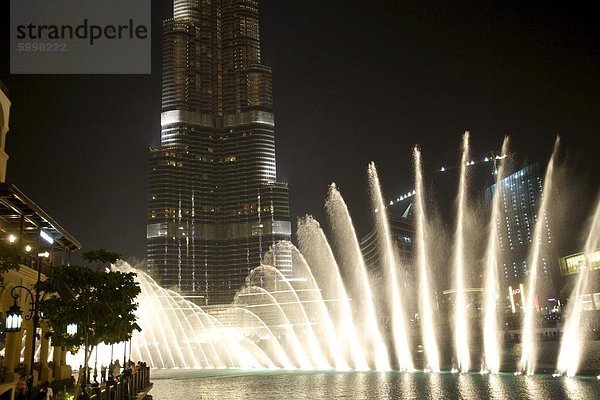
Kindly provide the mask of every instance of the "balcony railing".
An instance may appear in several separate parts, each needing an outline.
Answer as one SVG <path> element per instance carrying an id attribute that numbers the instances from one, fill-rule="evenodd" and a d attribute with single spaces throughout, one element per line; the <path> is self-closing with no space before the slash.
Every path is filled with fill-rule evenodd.
<path id="1" fill-rule="evenodd" d="M 151 387 L 150 378 L 150 367 L 140 367 L 138 370 L 130 374 L 124 374 L 122 381 L 114 381 L 114 383 L 107 382 L 105 386 L 92 388 L 92 394 L 89 400 L 133 400 L 137 396 Z"/>

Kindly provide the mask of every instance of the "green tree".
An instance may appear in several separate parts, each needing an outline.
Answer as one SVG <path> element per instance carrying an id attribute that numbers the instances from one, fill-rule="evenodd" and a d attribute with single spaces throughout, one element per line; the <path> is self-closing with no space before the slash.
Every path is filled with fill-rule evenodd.
<path id="1" fill-rule="evenodd" d="M 7 272 L 12 269 L 18 269 L 19 267 L 20 255 L 17 246 L 13 246 L 7 245 L 4 241 L 0 241 L 0 283 L 3 277 L 3 273 Z"/>
<path id="2" fill-rule="evenodd" d="M 85 351 L 101 343 L 112 344 L 129 340 L 134 330 L 141 330 L 136 322 L 135 312 L 138 305 L 134 300 L 141 290 L 135 279 L 135 274 L 112 271 L 94 270 L 87 267 L 75 265 L 69 265 L 58 267 L 53 267 L 46 280 L 39 284 L 40 290 L 48 293 L 39 305 L 50 326 L 49 335 L 55 345 L 65 347 L 74 352 L 86 344 L 86 334 L 88 347 Z M 77 323 L 79 332 L 73 336 L 67 335 L 66 328 L 69 323 Z"/>
<path id="3" fill-rule="evenodd" d="M 98 269 L 108 266 L 115 263 L 119 259 L 121 259 L 121 254 L 114 252 L 109 251 L 101 247 L 100 249 L 83 252 L 81 256 L 85 260 L 90 263 L 96 263 Z"/>

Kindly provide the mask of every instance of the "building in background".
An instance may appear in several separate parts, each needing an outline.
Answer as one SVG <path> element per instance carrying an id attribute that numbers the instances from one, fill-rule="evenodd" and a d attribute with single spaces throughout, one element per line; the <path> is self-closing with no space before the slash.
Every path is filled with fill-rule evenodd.
<path id="1" fill-rule="evenodd" d="M 150 150 L 147 243 L 148 267 L 163 286 L 175 290 L 203 305 L 230 303 L 252 268 L 256 267 L 275 241 L 290 240 L 288 185 L 277 181 L 276 170 L 274 120 L 270 67 L 261 64 L 258 4 L 257 0 L 174 0 L 174 18 L 163 22 L 161 144 Z M 291 255 L 281 255 L 277 266 L 287 275 L 291 274 Z"/>
<path id="2" fill-rule="evenodd" d="M 8 156 L 5 150 L 5 140 L 9 125 L 9 112 L 11 104 L 6 87 L 0 82 L 0 257 L 17 253 L 19 268 L 7 268 L 2 258 L 2 269 L 0 273 L 0 284 L 2 288 L 0 299 L 0 367 L 2 371 L 0 383 L 0 398 L 11 398 L 16 384 L 20 377 L 20 371 L 30 371 L 30 357 L 33 350 L 31 338 L 35 332 L 32 317 L 32 299 L 22 289 L 16 290 L 17 298 L 12 297 L 12 289 L 21 286 L 33 292 L 38 279 L 43 279 L 53 265 L 63 265 L 69 263 L 71 253 L 81 249 L 81 243 L 46 212 L 13 184 L 5 182 Z M 48 335 L 48 325 L 43 322 L 35 333 L 39 338 L 39 352 L 35 352 L 34 362 L 38 365 L 33 380 L 33 387 L 44 381 L 63 380 L 70 379 L 73 370 L 66 363 L 67 350 L 61 347 L 52 347 Z M 15 332 L 6 332 L 6 311 L 13 305 L 19 306 L 24 312 L 21 330 Z M 50 356 L 53 363 L 48 362 Z"/>
<path id="3" fill-rule="evenodd" d="M 544 195 L 543 191 L 545 164 L 541 162 L 536 162 L 506 177 L 500 182 L 501 206 L 498 218 L 496 222 L 501 258 L 500 278 L 503 283 L 501 290 L 507 294 L 512 293 L 511 299 L 520 305 L 523 289 L 527 290 L 526 286 L 530 267 L 530 251 L 532 247 L 535 225 L 539 218 L 542 222 L 541 251 L 538 273 L 539 291 L 537 295 L 537 307 L 544 307 L 545 297 L 555 297 L 556 289 L 553 272 L 558 258 L 553 245 L 554 228 L 550 213 L 539 215 L 539 208 Z M 485 195 L 487 203 L 491 204 L 494 193 L 497 189 L 495 184 L 486 189 Z"/>
<path id="4" fill-rule="evenodd" d="M 417 280 L 416 268 L 414 262 L 415 255 L 413 246 L 415 231 L 413 215 L 412 191 L 386 208 L 391 238 L 399 265 L 397 271 L 400 275 L 399 280 L 402 292 L 406 294 L 405 299 L 405 305 L 411 313 L 416 312 L 417 305 L 415 300 L 418 296 L 417 290 L 419 286 L 414 284 Z M 386 292 L 385 268 L 383 264 L 384 256 L 383 252 L 385 247 L 376 225 L 360 240 L 360 246 L 373 287 L 373 292 L 381 295 Z"/>
<path id="5" fill-rule="evenodd" d="M 600 311 L 600 249 L 597 249 L 587 256 L 589 265 L 589 270 L 587 279 L 586 292 L 583 293 L 583 309 L 586 311 Z M 560 272 L 564 282 L 564 286 L 566 290 L 561 297 L 569 297 L 581 271 L 586 261 L 585 253 L 575 253 L 559 259 Z"/>
<path id="6" fill-rule="evenodd" d="M 388 220 L 392 242 L 399 258 L 399 262 L 412 264 L 414 255 L 413 244 L 415 231 L 414 224 L 412 217 L 412 209 L 413 203 L 407 200 L 404 204 L 397 203 L 387 209 Z M 379 231 L 375 225 L 360 241 L 361 250 L 368 270 L 371 275 L 377 278 L 381 276 L 383 269 L 382 261 L 383 257 L 382 250 L 384 247 L 379 234 Z M 399 210 L 404 212 L 399 214 Z"/>
<path id="7" fill-rule="evenodd" d="M 6 172 L 8 157 L 8 155 L 5 151 L 6 136 L 8 132 L 9 128 L 10 107 L 11 103 L 8 96 L 8 90 L 0 80 L 0 182 L 4 182 L 6 178 Z"/>

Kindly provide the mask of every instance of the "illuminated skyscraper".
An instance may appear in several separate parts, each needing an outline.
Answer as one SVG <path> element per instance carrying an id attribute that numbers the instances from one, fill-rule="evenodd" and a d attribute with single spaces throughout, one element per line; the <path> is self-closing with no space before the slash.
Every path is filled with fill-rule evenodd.
<path id="1" fill-rule="evenodd" d="M 539 273 L 542 278 L 542 284 L 552 290 L 554 276 L 552 270 L 556 266 L 557 258 L 553 244 L 553 222 L 549 214 L 539 215 L 539 208 L 543 195 L 544 166 L 540 161 L 519 170 L 503 179 L 500 184 L 501 208 L 497 222 L 496 220 L 500 251 L 502 258 L 501 275 L 507 285 L 518 287 L 526 281 L 530 266 L 529 256 L 533 241 L 534 227 L 537 221 L 541 218 L 542 228 L 542 253 L 540 258 Z M 497 185 L 492 185 L 486 191 L 486 198 L 490 203 Z"/>
<path id="2" fill-rule="evenodd" d="M 163 22 L 161 145 L 150 149 L 149 199 L 147 236 L 148 240 L 148 268 L 156 273 L 163 286 L 177 290 L 203 304 L 222 304 L 230 302 L 252 268 L 256 267 L 274 242 L 290 239 L 288 184 L 277 182 L 276 171 L 274 121 L 270 67 L 261 64 L 259 30 L 258 0 L 174 0 L 174 18 Z M 291 274 L 291 262 L 277 265 L 286 274 Z M 292 260 L 285 256 L 278 259 Z"/>

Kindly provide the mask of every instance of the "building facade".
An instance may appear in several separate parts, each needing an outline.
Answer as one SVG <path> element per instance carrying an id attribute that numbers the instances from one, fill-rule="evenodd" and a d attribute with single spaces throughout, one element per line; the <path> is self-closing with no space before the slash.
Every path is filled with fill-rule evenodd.
<path id="1" fill-rule="evenodd" d="M 0 80 L 0 257 L 17 255 L 18 268 L 8 267 L 5 263 L 6 259 L 0 260 L 3 267 L 0 271 L 0 380 L 0 399 L 16 399 L 15 393 L 20 374 L 30 371 L 32 356 L 38 367 L 33 370 L 32 383 L 34 387 L 45 381 L 62 380 L 70 379 L 72 372 L 71 368 L 66 362 L 67 350 L 61 347 L 53 347 L 48 337 L 49 326 L 42 317 L 37 331 L 34 327 L 32 316 L 32 299 L 25 290 L 35 293 L 34 288 L 39 279 L 46 280 L 46 274 L 52 266 L 69 264 L 71 252 L 81 250 L 81 243 L 24 193 L 13 184 L 5 182 L 8 155 L 5 150 L 5 141 L 9 126 L 10 108 L 11 104 L 6 88 Z M 23 312 L 22 326 L 20 330 L 7 332 L 7 311 L 16 304 Z M 34 334 L 39 340 L 39 351 L 34 351 L 33 340 Z"/>
<path id="2" fill-rule="evenodd" d="M 564 284 L 564 296 L 569 296 L 575 286 L 581 272 L 584 267 L 587 257 L 588 269 L 588 273 L 586 289 L 583 293 L 583 299 L 582 306 L 585 311 L 600 311 L 600 249 L 597 249 L 586 256 L 584 253 L 577 253 L 562 257 L 559 260 L 560 273 Z"/>
<path id="3" fill-rule="evenodd" d="M 203 305 L 230 303 L 252 268 L 258 266 L 264 255 L 277 241 L 290 239 L 288 185 L 277 181 L 273 105 L 270 68 L 261 63 L 259 32 L 258 0 L 174 0 L 174 18 L 163 22 L 161 144 L 150 151 L 147 245 L 148 268 L 155 274 L 163 286 L 177 291 Z M 291 274 L 291 264 L 277 265 L 287 274 Z"/>
<path id="4" fill-rule="evenodd" d="M 550 214 L 539 215 L 539 209 L 544 195 L 543 191 L 545 166 L 542 162 L 537 162 L 519 170 L 503 179 L 500 183 L 500 210 L 496 224 L 502 264 L 500 270 L 501 278 L 504 282 L 504 289 L 509 287 L 514 290 L 519 290 L 526 285 L 530 267 L 530 253 L 533 246 L 535 224 L 541 218 L 541 254 L 538 272 L 541 293 L 551 295 L 555 290 L 554 276 L 553 272 L 558 258 L 555 253 L 553 244 L 554 228 Z M 486 189 L 486 200 L 490 205 L 494 194 L 497 189 L 495 184 Z"/>
<path id="5" fill-rule="evenodd" d="M 11 103 L 8 96 L 8 91 L 2 82 L 0 80 L 0 182 L 5 182 L 8 157 L 8 155 L 5 151 L 6 136 L 8 132 L 9 128 L 10 107 Z"/>
<path id="6" fill-rule="evenodd" d="M 386 208 L 391 243 L 394 248 L 397 269 L 400 285 L 400 289 L 404 295 L 404 304 L 410 315 L 417 311 L 416 299 L 418 298 L 417 285 L 413 284 L 418 280 L 414 262 L 415 254 L 414 242 L 415 232 L 414 218 L 412 214 L 413 204 L 408 196 Z M 371 281 L 372 289 L 376 296 L 384 295 L 387 289 L 387 285 L 384 262 L 385 258 L 384 252 L 385 247 L 384 240 L 381 236 L 381 230 L 374 226 L 367 234 L 360 239 L 360 246 Z M 390 310 L 381 310 L 382 315 L 389 315 Z M 390 322 L 386 316 L 385 326 Z M 377 303 L 385 303 L 384 300 Z"/>

